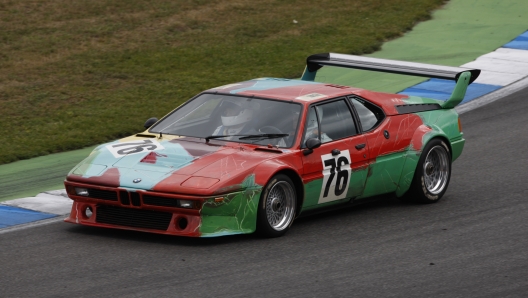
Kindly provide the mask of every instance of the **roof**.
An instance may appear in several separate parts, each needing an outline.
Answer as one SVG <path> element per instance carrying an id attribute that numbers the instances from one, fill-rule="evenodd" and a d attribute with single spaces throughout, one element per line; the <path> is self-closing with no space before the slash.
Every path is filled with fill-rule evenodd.
<path id="1" fill-rule="evenodd" d="M 223 93 L 227 93 L 248 96 L 252 96 L 299 102 L 313 102 L 321 100 L 350 94 L 363 91 L 363 89 L 339 85 L 305 81 L 292 79 L 266 78 L 260 78 L 243 82 L 221 86 L 207 90 Z"/>
<path id="2" fill-rule="evenodd" d="M 225 85 L 208 90 L 208 92 L 216 92 L 276 99 L 280 100 L 291 101 L 307 104 L 341 96 L 349 95 L 353 94 L 364 98 L 384 108 L 388 113 L 397 113 L 394 106 L 404 104 L 403 99 L 408 98 L 407 95 L 394 94 L 371 91 L 353 87 L 324 83 L 291 79 L 267 78 L 261 78 L 243 82 Z"/>

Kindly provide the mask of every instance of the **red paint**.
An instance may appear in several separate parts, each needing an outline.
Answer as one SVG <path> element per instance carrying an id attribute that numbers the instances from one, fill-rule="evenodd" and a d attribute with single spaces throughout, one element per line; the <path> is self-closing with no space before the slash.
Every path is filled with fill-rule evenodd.
<path id="1" fill-rule="evenodd" d="M 120 174 L 118 168 L 110 168 L 104 172 L 101 176 L 85 177 L 78 175 L 72 174 L 67 177 L 68 181 L 84 183 L 99 185 L 105 186 L 116 187 L 120 186 Z"/>
<path id="2" fill-rule="evenodd" d="M 412 139 L 411 143 L 412 149 L 416 150 L 417 151 L 421 151 L 421 150 L 423 146 L 423 139 L 424 135 L 432 130 L 430 127 L 423 125 L 421 125 L 416 131 Z"/>
<path id="3" fill-rule="evenodd" d="M 190 188 L 205 189 L 207 189 L 211 187 L 221 180 L 213 178 L 201 177 L 193 176 L 183 182 L 181 185 L 182 186 Z"/>
<path id="4" fill-rule="evenodd" d="M 238 95 L 253 96 L 258 96 L 268 98 L 272 98 L 297 102 L 306 105 L 332 98 L 354 94 L 364 98 L 377 105 L 383 108 L 383 109 L 387 115 L 395 115 L 399 114 L 395 107 L 406 103 L 402 100 L 409 97 L 406 95 L 385 93 L 379 92 L 375 92 L 358 88 L 349 87 L 329 84 L 324 84 L 309 84 L 261 90 L 247 90 L 237 93 Z M 312 100 L 300 100 L 296 98 L 298 97 L 313 93 L 317 93 L 327 96 Z"/>
<path id="5" fill-rule="evenodd" d="M 414 150 L 420 150 L 422 147 L 422 136 L 430 130 L 430 128 L 426 127 L 420 117 L 414 114 L 406 114 L 404 115 L 397 115 L 389 117 L 378 127 L 374 131 L 366 133 L 367 140 L 372 161 L 373 163 L 377 157 L 397 152 L 406 151 L 411 143 Z M 385 138 L 384 133 L 385 130 L 389 132 L 389 139 Z"/>
<path id="6" fill-rule="evenodd" d="M 199 227 L 201 223 L 200 214 L 200 210 L 171 207 L 149 205 L 144 203 L 143 197 L 147 195 L 176 199 L 180 199 L 193 200 L 198 202 L 197 206 L 201 206 L 206 197 L 178 195 L 177 196 L 165 193 L 159 193 L 147 191 L 137 191 L 140 197 L 141 207 L 137 207 L 130 204 L 122 204 L 120 200 L 114 201 L 78 196 L 69 192 L 68 195 L 74 201 L 70 215 L 64 220 L 67 222 L 91 226 L 122 229 L 127 230 L 141 231 L 162 234 L 197 237 L 200 236 Z M 108 205 L 116 207 L 134 209 L 143 209 L 167 212 L 172 214 L 172 218 L 166 231 L 106 224 L 96 222 L 97 212 L 97 205 Z M 94 185 L 65 181 L 66 189 L 72 189 L 75 187 L 80 187 L 118 193 L 124 189 L 112 187 L 105 187 Z M 184 217 L 187 221 L 187 228 L 181 229 L 178 225 L 178 220 Z M 93 209 L 93 214 L 89 219 L 85 216 L 84 211 L 88 205 Z"/>
<path id="7" fill-rule="evenodd" d="M 386 115 L 397 115 L 398 113 L 395 106 L 398 105 L 402 105 L 406 103 L 402 100 L 409 97 L 406 95 L 395 94 L 376 92 L 360 89 L 359 91 L 353 92 L 357 95 L 364 98 L 373 103 L 383 108 Z"/>
<path id="8" fill-rule="evenodd" d="M 180 144 L 191 156 L 196 157 L 201 157 L 215 152 L 223 148 L 220 144 L 206 143 L 204 145 L 204 140 L 199 138 L 183 137 L 185 138 L 180 138 L 169 141 L 172 143 Z"/>
<path id="9" fill-rule="evenodd" d="M 97 227 L 117 229 L 138 231 L 161 234 L 178 236 L 199 237 L 200 235 L 199 228 L 201 224 L 201 220 L 200 215 L 192 215 L 175 211 L 172 211 L 172 217 L 167 230 L 161 230 L 140 228 L 123 226 L 100 223 L 96 223 L 97 204 L 90 204 L 74 201 L 70 215 L 63 221 L 71 223 Z M 86 206 L 91 206 L 94 214 L 88 219 L 83 216 L 83 211 Z M 179 228 L 178 222 L 181 218 L 185 218 L 187 222 L 187 226 L 183 229 Z"/>
<path id="10" fill-rule="evenodd" d="M 154 186 L 153 191 L 159 192 L 185 194 L 192 194 L 204 196 L 210 196 L 218 194 L 241 189 L 244 182 L 250 175 L 255 174 L 256 184 L 263 186 L 273 174 L 281 169 L 286 168 L 291 169 L 298 172 L 302 172 L 302 164 L 300 158 L 293 158 L 294 154 L 298 156 L 302 153 L 297 151 L 293 151 L 281 153 L 256 150 L 260 146 L 248 144 L 239 144 L 228 142 L 223 143 L 230 147 L 224 147 L 213 154 L 205 155 L 195 161 L 191 164 L 178 170 Z M 273 163 L 273 166 L 264 166 L 269 162 Z M 212 188 L 213 181 L 217 181 Z"/>
<path id="11" fill-rule="evenodd" d="M 158 157 L 167 157 L 167 155 L 157 153 L 153 151 L 152 151 L 143 158 L 140 162 L 145 163 L 155 164 L 157 160 Z"/>
<path id="12" fill-rule="evenodd" d="M 253 96 L 257 96 L 267 98 L 272 98 L 286 100 L 290 100 L 302 103 L 306 103 L 308 101 L 296 99 L 298 97 L 313 93 L 321 94 L 326 96 L 319 99 L 310 101 L 313 102 L 335 97 L 344 96 L 356 91 L 360 91 L 363 89 L 353 88 L 351 87 L 346 89 L 335 87 L 331 85 L 319 84 L 305 84 L 301 85 L 263 90 L 249 90 L 237 93 L 238 95 Z"/>

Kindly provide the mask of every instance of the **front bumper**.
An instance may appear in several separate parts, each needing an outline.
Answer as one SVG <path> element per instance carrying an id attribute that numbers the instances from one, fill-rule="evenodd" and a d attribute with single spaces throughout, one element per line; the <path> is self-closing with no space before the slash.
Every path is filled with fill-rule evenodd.
<path id="1" fill-rule="evenodd" d="M 71 212 L 65 222 L 90 226 L 130 230 L 162 234 L 195 237 L 211 237 L 234 234 L 251 233 L 255 231 L 257 207 L 260 196 L 261 187 L 253 188 L 212 197 L 205 197 L 163 193 L 141 190 L 106 187 L 65 181 L 66 189 L 69 197 L 74 201 Z M 192 209 L 179 207 L 178 200 L 194 201 Z M 76 193 L 75 188 L 83 188 L 88 190 L 89 195 L 81 196 Z"/>

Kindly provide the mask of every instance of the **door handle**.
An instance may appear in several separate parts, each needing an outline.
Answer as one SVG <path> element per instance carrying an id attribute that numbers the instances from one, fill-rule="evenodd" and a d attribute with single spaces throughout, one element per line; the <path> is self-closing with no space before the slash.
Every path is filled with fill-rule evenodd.
<path id="1" fill-rule="evenodd" d="M 341 153 L 339 149 L 333 149 L 331 152 L 332 156 L 339 155 Z"/>
<path id="2" fill-rule="evenodd" d="M 362 150 L 361 149 L 365 148 L 366 144 L 364 143 L 356 145 L 355 144 L 355 148 L 358 150 Z"/>

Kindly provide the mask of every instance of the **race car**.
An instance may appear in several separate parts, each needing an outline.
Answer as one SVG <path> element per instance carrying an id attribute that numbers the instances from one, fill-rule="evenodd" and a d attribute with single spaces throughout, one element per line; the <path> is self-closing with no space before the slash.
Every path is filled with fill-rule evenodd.
<path id="1" fill-rule="evenodd" d="M 479 76 L 479 70 L 330 53 L 311 55 L 301 79 L 262 78 L 216 87 L 198 94 L 159 120 L 152 118 L 145 123 L 146 131 L 99 146 L 67 175 L 64 186 L 73 203 L 72 210 L 66 222 L 90 226 L 131 230 L 183 236 L 208 237 L 257 232 L 266 237 L 277 237 L 285 234 L 298 216 L 314 211 L 344 207 L 388 194 L 410 201 L 422 203 L 435 203 L 444 195 L 450 181 L 452 162 L 461 155 L 465 143 L 458 114 L 453 108 L 463 100 L 468 85 Z M 352 87 L 313 81 L 318 70 L 326 65 L 456 80 L 456 86 L 450 98 L 444 101 L 397 94 L 380 93 Z"/>

